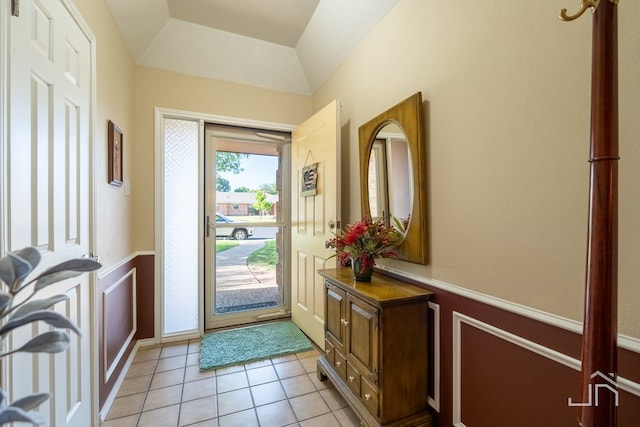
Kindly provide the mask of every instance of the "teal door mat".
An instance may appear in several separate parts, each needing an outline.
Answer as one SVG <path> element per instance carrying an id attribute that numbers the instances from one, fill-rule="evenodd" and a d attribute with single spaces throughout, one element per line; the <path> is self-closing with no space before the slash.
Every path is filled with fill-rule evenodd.
<path id="1" fill-rule="evenodd" d="M 200 370 L 202 371 L 254 361 L 305 351 L 313 349 L 313 345 L 303 332 L 291 321 L 284 321 L 234 329 L 225 330 L 204 335 L 201 340 L 200 351 Z"/>

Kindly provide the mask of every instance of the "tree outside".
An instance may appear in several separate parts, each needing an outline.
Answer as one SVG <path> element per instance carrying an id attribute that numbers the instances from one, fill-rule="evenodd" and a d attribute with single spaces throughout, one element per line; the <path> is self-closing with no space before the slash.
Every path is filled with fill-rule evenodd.
<path id="1" fill-rule="evenodd" d="M 259 188 L 259 190 L 261 190 L 268 194 L 277 195 L 278 191 L 275 183 L 270 183 L 268 184 L 261 184 Z"/>
<path id="2" fill-rule="evenodd" d="M 257 190 L 255 197 L 255 203 L 253 204 L 253 208 L 258 211 L 261 218 L 264 211 L 269 212 L 272 206 L 272 203 L 268 201 L 266 193 L 262 190 Z"/>
<path id="3" fill-rule="evenodd" d="M 235 153 L 231 152 L 224 152 L 216 151 L 216 191 L 227 192 L 231 191 L 230 181 L 220 176 L 220 172 L 230 172 L 237 174 L 242 173 L 243 169 L 241 166 L 241 159 L 244 157 L 248 157 L 248 154 Z"/>

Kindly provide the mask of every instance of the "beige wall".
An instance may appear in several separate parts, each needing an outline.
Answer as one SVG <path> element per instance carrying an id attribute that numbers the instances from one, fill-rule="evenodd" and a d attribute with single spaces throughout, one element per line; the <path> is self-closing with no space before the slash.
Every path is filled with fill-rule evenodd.
<path id="1" fill-rule="evenodd" d="M 95 140 L 96 160 L 95 176 L 97 180 L 96 203 L 97 253 L 105 267 L 110 267 L 137 251 L 154 250 L 154 185 L 153 181 L 154 143 L 154 108 L 158 107 L 285 124 L 301 123 L 311 113 L 311 96 L 285 93 L 238 84 L 195 77 L 148 68 L 135 65 L 104 1 L 74 0 L 75 4 L 95 36 L 97 49 L 97 104 Z M 131 196 L 125 196 L 123 188 L 107 184 L 107 120 L 111 120 L 122 129 L 124 136 L 124 178 L 131 181 Z"/>
<path id="2" fill-rule="evenodd" d="M 96 194 L 96 254 L 100 256 L 104 266 L 108 268 L 131 254 L 134 249 L 131 237 L 132 199 L 124 195 L 123 188 L 107 184 L 107 124 L 109 119 L 118 125 L 123 132 L 123 146 L 124 174 L 125 180 L 131 176 L 134 126 L 134 77 L 135 65 L 111 16 L 110 12 L 103 1 L 87 0 L 74 0 L 75 4 L 96 37 L 97 89 L 95 143 L 94 147 L 96 160 L 95 164 Z"/>
<path id="3" fill-rule="evenodd" d="M 146 67 L 138 66 L 136 70 L 136 104 L 135 108 L 136 124 L 134 156 L 136 167 L 132 181 L 134 200 L 134 239 L 136 250 L 153 250 L 154 246 L 154 108 L 158 107 L 207 114 L 276 123 L 296 125 L 301 122 L 311 114 L 311 97 L 302 95 L 281 92 L 233 83 L 185 75 Z"/>
<path id="4" fill-rule="evenodd" d="M 343 179 L 349 185 L 343 201 L 345 220 L 352 221 L 360 216 L 357 163 L 357 126 L 418 90 L 424 97 L 428 162 L 430 266 L 420 266 L 391 260 L 393 267 L 573 319 L 582 320 L 587 221 L 591 21 L 590 13 L 574 23 L 563 23 L 557 18 L 560 7 L 578 8 L 575 3 L 489 1 L 481 4 L 470 0 L 450 2 L 427 0 L 401 0 L 329 81 L 312 96 L 314 112 L 337 96 L 343 100 Z M 628 1 L 619 4 L 620 48 L 620 211 L 619 295 L 620 333 L 640 338 L 640 190 L 640 120 L 636 119 L 640 97 L 640 3 Z"/>
<path id="5" fill-rule="evenodd" d="M 344 220 L 351 221 L 359 217 L 357 128 L 376 114 L 417 91 L 423 92 L 427 130 L 430 264 L 426 267 L 391 260 L 393 267 L 577 320 L 582 317 L 588 179 L 590 16 L 569 24 L 558 21 L 556 8 L 576 6 L 571 4 L 550 5 L 544 2 L 492 2 L 478 6 L 476 1 L 440 2 L 429 0 L 403 0 L 388 14 L 325 85 L 309 97 L 166 72 L 134 65 L 103 1 L 74 0 L 97 39 L 97 87 L 96 154 L 98 253 L 107 267 L 138 250 L 153 250 L 153 110 L 154 106 L 265 121 L 296 124 L 334 98 L 342 99 L 343 144 Z M 640 28 L 640 6 L 635 2 L 620 3 L 620 264 L 619 289 L 620 332 L 640 338 L 640 261 L 640 197 L 637 184 L 640 180 L 640 121 L 634 116 L 640 94 Z M 132 196 L 106 183 L 106 123 L 110 118 L 124 130 L 124 175 L 132 184 Z"/>

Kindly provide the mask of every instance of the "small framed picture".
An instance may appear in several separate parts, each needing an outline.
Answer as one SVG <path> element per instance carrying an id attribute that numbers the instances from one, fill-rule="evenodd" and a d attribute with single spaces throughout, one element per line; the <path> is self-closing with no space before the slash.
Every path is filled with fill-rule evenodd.
<path id="1" fill-rule="evenodd" d="M 123 182 L 123 134 L 119 127 L 109 120 L 108 125 L 108 183 L 115 186 L 122 186 Z"/>

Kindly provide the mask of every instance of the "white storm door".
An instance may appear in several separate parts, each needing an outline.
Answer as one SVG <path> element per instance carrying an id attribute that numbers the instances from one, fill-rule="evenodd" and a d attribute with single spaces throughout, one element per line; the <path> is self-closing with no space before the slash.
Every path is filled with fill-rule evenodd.
<path id="1" fill-rule="evenodd" d="M 66 0 L 22 0 L 19 4 L 19 16 L 8 16 L 11 2 L 3 2 L 3 24 L 9 23 L 8 74 L 2 84 L 10 87 L 7 109 L 9 119 L 6 146 L 6 181 L 3 185 L 6 203 L 2 215 L 5 219 L 7 235 L 3 243 L 5 251 L 14 251 L 30 245 L 39 249 L 43 257 L 38 272 L 58 262 L 88 254 L 91 248 L 90 194 L 91 188 L 90 162 L 92 85 L 92 37 L 78 19 L 76 10 Z M 84 275 L 47 287 L 38 297 L 65 293 L 70 297 L 53 308 L 70 318 L 83 333 L 83 338 L 71 333 L 71 345 L 67 351 L 52 355 L 19 353 L 7 359 L 5 379 L 10 402 L 36 392 L 50 391 L 54 396 L 38 408 L 48 426 L 72 426 L 83 427 L 94 425 L 97 418 L 92 415 L 91 320 L 90 275 Z M 38 324 L 31 328 L 19 328 L 8 344 L 12 349 L 21 345 L 33 335 L 50 330 L 47 325 Z"/>
<path id="2" fill-rule="evenodd" d="M 335 266 L 335 261 L 329 266 L 328 259 L 333 252 L 325 247 L 325 242 L 332 237 L 335 230 L 331 228 L 330 223 L 337 224 L 340 217 L 340 109 L 339 100 L 335 100 L 329 104 L 294 130 L 292 134 L 292 214 L 291 227 L 292 257 L 291 290 L 292 319 L 319 347 L 324 348 L 324 282 L 316 270 Z M 303 183 L 302 176 L 303 168 L 317 164 L 317 178 L 315 195 L 302 195 Z"/>

